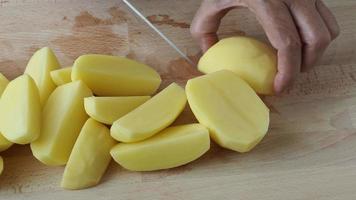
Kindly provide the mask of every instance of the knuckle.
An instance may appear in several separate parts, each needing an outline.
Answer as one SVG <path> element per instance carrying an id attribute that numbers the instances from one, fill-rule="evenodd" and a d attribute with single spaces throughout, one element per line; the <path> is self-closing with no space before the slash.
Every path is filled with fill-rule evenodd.
<path id="1" fill-rule="evenodd" d="M 287 49 L 298 49 L 302 47 L 302 44 L 299 38 L 291 36 L 287 36 L 289 37 L 286 37 L 282 45 L 282 48 Z"/>
<path id="2" fill-rule="evenodd" d="M 319 35 L 318 34 L 314 34 L 311 38 L 307 44 L 308 45 L 312 48 L 315 49 L 322 49 L 327 47 L 331 42 L 331 37 L 329 33 L 325 34 Z"/>

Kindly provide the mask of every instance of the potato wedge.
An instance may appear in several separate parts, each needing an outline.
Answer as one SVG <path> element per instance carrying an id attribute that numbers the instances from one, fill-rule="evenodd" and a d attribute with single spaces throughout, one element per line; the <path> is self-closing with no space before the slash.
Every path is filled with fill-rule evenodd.
<path id="1" fill-rule="evenodd" d="M 269 124 L 269 110 L 258 96 L 248 84 L 231 71 L 223 70 L 189 80 L 186 86 L 186 91 L 189 104 L 194 114 L 200 123 L 206 126 L 210 131 L 212 139 L 223 147 L 240 152 L 245 152 L 249 151 L 260 142 L 267 132 Z"/>
<path id="2" fill-rule="evenodd" d="M 173 83 L 140 106 L 135 109 L 131 112 L 114 122 L 111 128 L 111 136 L 118 141 L 130 143 L 131 142 L 137 142 L 148 138 L 152 136 L 170 125 L 178 116 L 183 110 L 186 104 L 187 99 L 185 94 L 184 89 L 175 83 Z"/>
<path id="3" fill-rule="evenodd" d="M 47 165 L 57 166 L 66 164 L 70 155 L 74 144 L 79 134 L 81 129 L 88 117 L 84 109 L 84 98 L 92 95 L 90 89 L 81 81 L 76 81 L 57 87 L 50 96 L 43 109 L 43 118 L 40 137 L 35 141 L 31 143 L 31 149 L 33 154 L 38 160 Z"/>
<path id="4" fill-rule="evenodd" d="M 85 109 L 88 115 L 92 118 L 102 123 L 112 125 L 112 123 L 133 110 L 148 100 L 151 96 L 129 96 L 127 97 L 88 97 L 84 99 L 84 103 Z"/>
<path id="5" fill-rule="evenodd" d="M 152 68 L 146 65 L 127 58 L 114 56 L 102 55 L 83 55 L 76 60 L 73 66 L 71 77 L 73 81 L 77 80 L 81 80 L 92 90 L 94 94 L 101 96 L 133 96 L 152 95 L 158 88 L 161 82 L 161 79 L 158 73 Z"/>
<path id="6" fill-rule="evenodd" d="M 41 101 L 41 105 L 44 105 L 48 97 L 56 87 L 50 75 L 50 72 L 59 68 L 59 63 L 54 53 L 50 48 L 46 47 L 44 47 L 34 53 L 32 57 L 30 59 L 26 67 L 25 72 L 27 74 L 31 76 L 34 80 L 35 81 L 39 91 Z"/>
<path id="7" fill-rule="evenodd" d="M 3 136 L 8 140 L 14 143 L 23 144 L 27 144 L 35 140 L 39 137 L 40 133 L 41 121 L 41 108 L 39 92 L 35 83 L 33 79 L 29 75 L 25 74 L 15 79 L 10 82 L 4 91 L 1 97 L 0 104 L 0 130 Z"/>
<path id="8" fill-rule="evenodd" d="M 63 68 L 51 71 L 50 75 L 54 83 L 58 86 L 71 82 L 71 75 L 72 67 L 65 67 L 67 68 Z"/>
<path id="9" fill-rule="evenodd" d="M 10 147 L 13 143 L 9 141 L 0 133 L 0 152 L 3 151 L 4 151 Z M 9 82 L 7 78 L 1 73 L 0 74 L 0 98 L 2 94 Z"/>
<path id="10" fill-rule="evenodd" d="M 11 147 L 13 144 L 13 143 L 8 140 L 0 133 L 0 152 L 4 151 Z"/>
<path id="11" fill-rule="evenodd" d="M 126 169 L 134 171 L 150 171 L 177 167 L 186 164 L 195 160 L 209 150 L 210 144 L 209 132 L 205 127 L 199 124 L 190 124 L 188 125 L 184 125 L 167 128 L 151 138 L 140 142 L 127 144 L 123 143 L 118 144 L 112 148 L 111 153 L 112 156 L 116 162 Z"/>
<path id="12" fill-rule="evenodd" d="M 0 75 L 0 97 L 8 84 L 9 82 L 9 81 L 1 72 Z"/>
<path id="13" fill-rule="evenodd" d="M 63 175 L 61 183 L 61 187 L 68 189 L 80 189 L 90 187 L 96 185 L 100 180 L 111 160 L 110 150 L 117 142 L 111 138 L 109 130 L 105 125 L 99 123 L 94 120 L 89 118 L 84 125 L 76 141 L 70 156 Z"/>

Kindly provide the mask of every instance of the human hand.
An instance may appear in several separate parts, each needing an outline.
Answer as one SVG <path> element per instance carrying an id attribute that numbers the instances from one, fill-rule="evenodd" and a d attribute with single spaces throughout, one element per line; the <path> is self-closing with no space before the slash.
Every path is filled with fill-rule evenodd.
<path id="1" fill-rule="evenodd" d="M 287 87 L 291 85 L 297 74 L 302 71 L 307 71 L 314 66 L 321 57 L 328 46 L 339 34 L 339 27 L 335 18 L 331 12 L 321 0 L 204 0 L 196 14 L 191 26 L 191 31 L 192 35 L 199 43 L 203 51 L 205 51 L 218 41 L 217 31 L 223 17 L 231 10 L 238 7 L 246 7 L 255 14 L 273 47 L 277 50 L 278 60 L 278 72 L 274 81 L 274 89 L 277 94 L 283 92 Z"/>

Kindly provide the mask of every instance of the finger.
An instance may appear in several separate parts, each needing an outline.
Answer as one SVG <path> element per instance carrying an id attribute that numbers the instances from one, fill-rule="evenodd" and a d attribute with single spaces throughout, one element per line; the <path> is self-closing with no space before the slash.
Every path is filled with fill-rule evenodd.
<path id="1" fill-rule="evenodd" d="M 278 71 L 274 81 L 274 88 L 276 93 L 279 94 L 289 87 L 292 84 L 300 70 L 301 62 L 301 44 L 298 32 L 291 16 L 287 7 L 284 3 L 268 3 L 266 0 L 261 3 L 248 5 L 251 9 L 256 15 L 258 20 L 261 24 L 267 35 L 273 47 L 277 49 L 278 53 Z"/>
<path id="2" fill-rule="evenodd" d="M 238 6 L 244 6 L 244 4 L 239 1 L 233 0 L 218 0 L 220 1 L 212 0 L 205 0 L 201 5 L 196 14 L 192 22 L 190 30 L 192 35 L 198 42 L 201 48 L 205 52 L 213 45 L 218 41 L 217 31 L 220 25 L 221 20 L 228 12 L 230 10 Z"/>
<path id="3" fill-rule="evenodd" d="M 278 71 L 275 78 L 274 83 L 274 87 L 276 94 L 280 94 L 291 86 L 294 82 L 297 76 L 300 71 L 301 61 L 301 49 L 300 51 L 301 46 L 296 46 L 294 47 L 293 48 L 291 44 L 290 46 L 284 48 L 280 48 L 278 51 Z"/>
<path id="4" fill-rule="evenodd" d="M 310 3 L 313 1 L 307 0 L 299 0 L 297 1 L 291 1 L 289 7 L 295 22 L 299 30 L 299 33 L 303 44 L 302 65 L 302 71 L 307 71 L 312 68 L 321 57 L 330 43 L 331 41 L 331 35 L 327 27 L 316 8 L 315 3 Z"/>
<path id="5" fill-rule="evenodd" d="M 331 38 L 333 41 L 340 33 L 340 28 L 335 17 L 327 6 L 321 0 L 317 0 L 316 3 L 316 7 L 325 24 L 330 32 Z"/>

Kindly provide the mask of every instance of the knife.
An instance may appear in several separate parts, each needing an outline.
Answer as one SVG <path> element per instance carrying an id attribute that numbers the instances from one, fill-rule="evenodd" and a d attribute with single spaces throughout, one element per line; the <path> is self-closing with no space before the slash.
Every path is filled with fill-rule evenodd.
<path id="1" fill-rule="evenodd" d="M 133 12 L 141 19 L 152 29 L 163 39 L 178 53 L 190 64 L 194 66 L 194 62 L 182 51 L 177 47 L 174 42 L 173 42 L 164 34 L 155 26 L 132 4 L 128 1 L 130 0 L 123 0 L 123 1 L 130 9 Z"/>

